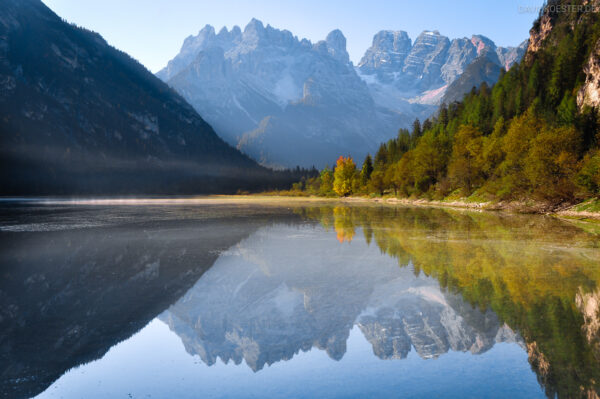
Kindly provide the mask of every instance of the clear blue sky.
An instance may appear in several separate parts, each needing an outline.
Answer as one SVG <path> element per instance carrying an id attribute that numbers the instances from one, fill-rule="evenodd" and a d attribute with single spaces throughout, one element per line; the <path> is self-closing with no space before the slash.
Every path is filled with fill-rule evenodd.
<path id="1" fill-rule="evenodd" d="M 287 29 L 300 38 L 304 37 L 314 42 L 322 39 L 333 29 L 340 28 L 347 39 L 347 45 L 351 60 L 357 63 L 371 42 L 374 34 L 382 29 L 405 30 L 413 40 L 423 30 L 438 30 L 449 38 L 464 37 L 473 34 L 483 34 L 502 46 L 517 45 L 528 37 L 528 31 L 537 15 L 533 9 L 542 5 L 543 0 L 453 0 L 422 0 L 414 1 L 392 0 L 308 0 L 296 1 L 274 0 L 42 0 L 57 14 L 69 21 L 98 32 L 112 45 L 128 53 L 155 73 L 177 54 L 185 37 L 198 32 L 206 23 L 214 26 L 217 31 L 223 26 L 231 27 L 237 25 L 243 28 L 253 16 L 266 23 L 281 29 Z"/>

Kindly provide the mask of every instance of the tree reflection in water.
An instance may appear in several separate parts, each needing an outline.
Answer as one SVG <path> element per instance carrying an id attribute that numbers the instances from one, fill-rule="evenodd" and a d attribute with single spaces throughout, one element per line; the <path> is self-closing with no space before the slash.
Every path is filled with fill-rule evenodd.
<path id="1" fill-rule="evenodd" d="M 434 277 L 447 292 L 459 294 L 468 302 L 482 310 L 492 309 L 501 321 L 520 333 L 525 340 L 530 363 L 549 397 L 598 396 L 600 380 L 600 289 L 600 236 L 572 224 L 549 217 L 453 211 L 440 209 L 373 207 L 317 207 L 297 209 L 304 217 L 320 221 L 325 229 L 335 229 L 337 237 L 351 237 L 361 228 L 367 242 L 374 242 L 381 251 L 396 258 L 401 267 L 412 264 L 416 273 Z"/>

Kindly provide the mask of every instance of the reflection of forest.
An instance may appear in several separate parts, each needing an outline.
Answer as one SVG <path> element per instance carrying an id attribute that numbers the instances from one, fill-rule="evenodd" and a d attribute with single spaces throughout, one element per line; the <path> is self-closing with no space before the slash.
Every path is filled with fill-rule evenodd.
<path id="1" fill-rule="evenodd" d="M 438 280 L 441 286 L 452 292 L 460 293 L 465 300 L 483 309 L 491 308 L 501 320 L 520 333 L 526 341 L 530 362 L 549 396 L 569 397 L 578 396 L 597 397 L 600 384 L 599 304 L 600 258 L 600 238 L 568 223 L 548 217 L 451 211 L 439 209 L 419 209 L 376 207 L 320 207 L 297 209 L 303 216 L 320 221 L 326 229 L 333 228 L 341 241 L 349 241 L 361 229 L 367 242 L 374 242 L 380 250 L 398 259 L 400 267 L 412 263 L 417 274 L 421 272 Z"/>

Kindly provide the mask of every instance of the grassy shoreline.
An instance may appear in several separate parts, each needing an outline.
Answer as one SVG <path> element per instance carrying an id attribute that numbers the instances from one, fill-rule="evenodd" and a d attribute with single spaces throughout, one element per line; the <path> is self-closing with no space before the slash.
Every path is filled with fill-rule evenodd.
<path id="1" fill-rule="evenodd" d="M 562 204 L 556 205 L 533 200 L 521 201 L 475 201 L 463 198 L 440 200 L 431 200 L 420 198 L 398 198 L 389 196 L 379 197 L 350 196 L 346 197 L 326 197 L 295 195 L 288 192 L 282 193 L 271 192 L 267 193 L 245 195 L 246 197 L 259 198 L 284 198 L 288 199 L 342 203 L 364 203 L 429 207 L 453 208 L 492 211 L 501 211 L 526 214 L 539 214 L 583 220 L 588 219 L 600 222 L 600 199 L 593 199 L 575 204 Z M 240 195 L 235 197 L 244 197 Z"/>

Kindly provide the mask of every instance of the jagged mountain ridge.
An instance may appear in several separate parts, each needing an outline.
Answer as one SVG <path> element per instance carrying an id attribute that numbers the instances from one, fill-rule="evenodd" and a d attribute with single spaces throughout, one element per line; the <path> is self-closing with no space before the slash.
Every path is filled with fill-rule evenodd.
<path id="1" fill-rule="evenodd" d="M 287 30 L 279 30 L 254 19 L 243 30 L 236 26 L 229 30 L 225 27 L 218 32 L 208 24 L 197 35 L 186 38 L 180 52 L 157 75 L 184 96 L 224 139 L 263 164 L 277 167 L 301 165 L 321 167 L 332 162 L 342 153 L 360 159 L 368 152 L 374 152 L 376 144 L 395 136 L 399 127 L 407 127 L 417 118 L 424 119 L 433 113 L 440 102 L 449 83 L 453 82 L 476 57 L 488 51 L 494 52 L 494 61 L 500 65 L 509 65 L 520 58 L 513 48 L 497 48 L 492 41 L 482 36 L 451 40 L 435 32 L 425 31 L 413 44 L 405 31 L 382 31 L 375 35 L 373 42 L 357 68 L 350 62 L 346 47 L 346 39 L 340 30 L 333 30 L 324 40 L 314 43 L 297 37 Z"/>
<path id="2" fill-rule="evenodd" d="M 406 101 L 439 106 L 448 88 L 467 71 L 468 67 L 472 66 L 468 77 L 464 79 L 465 83 L 453 87 L 453 97 L 461 98 L 463 94 L 481 83 L 475 77 L 485 76 L 486 82 L 493 83 L 498 79 L 500 68 L 507 70 L 524 55 L 527 45 L 527 40 L 516 47 L 497 47 L 493 41 L 483 35 L 474 35 L 470 38 L 459 38 L 451 40 L 437 31 L 425 31 L 419 35 L 412 45 L 407 33 L 403 31 L 381 31 L 374 36 L 372 45 L 366 52 L 357 67 L 358 73 L 367 81 L 377 103 L 389 105 Z M 490 68 L 475 62 L 484 58 L 491 63 L 498 72 L 475 72 L 475 69 Z"/>
<path id="3" fill-rule="evenodd" d="M 442 103 L 448 104 L 452 102 L 462 100 L 465 93 L 484 82 L 490 87 L 499 79 L 502 69 L 507 70 L 514 64 L 520 61 L 527 49 L 527 40 L 515 48 L 497 48 L 495 52 L 485 52 L 464 68 L 463 73 L 449 85 L 445 91 L 442 99 Z"/>
<path id="4" fill-rule="evenodd" d="M 157 75 L 182 94 L 214 127 L 225 140 L 265 164 L 275 166 L 324 166 L 341 153 L 361 157 L 367 151 L 373 151 L 377 142 L 387 138 L 386 132 L 395 131 L 398 125 L 409 122 L 399 114 L 376 106 L 369 94 L 367 86 L 355 73 L 346 50 L 346 39 L 339 30 L 332 31 L 325 40 L 313 44 L 305 39 L 300 40 L 287 30 L 279 30 L 254 19 L 242 30 L 235 27 L 229 32 L 225 27 L 217 34 L 211 26 L 204 27 L 197 36 L 190 36 L 185 40 L 180 53 Z M 418 112 L 423 107 L 411 106 Z"/>

